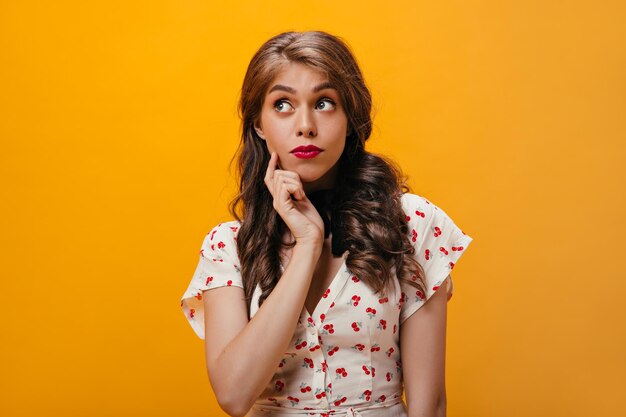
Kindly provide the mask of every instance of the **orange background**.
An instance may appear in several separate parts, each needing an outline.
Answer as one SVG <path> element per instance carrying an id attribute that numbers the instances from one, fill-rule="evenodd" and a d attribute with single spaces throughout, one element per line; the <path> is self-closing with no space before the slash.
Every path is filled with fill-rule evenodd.
<path id="1" fill-rule="evenodd" d="M 202 348 L 178 305 L 195 268 L 202 239 L 214 224 L 230 219 L 226 207 L 236 188 L 227 166 L 239 140 L 236 102 L 248 61 L 265 40 L 281 31 L 319 29 L 340 35 L 353 47 L 375 99 L 375 127 L 368 149 L 394 157 L 410 177 L 413 191 L 441 206 L 475 241 L 454 272 L 455 292 L 450 302 L 446 372 L 449 417 L 623 415 L 626 387 L 625 274 L 619 264 L 625 251 L 626 107 L 626 6 L 620 1 L 446 1 L 347 2 L 305 1 L 276 3 L 180 1 L 0 2 L 0 170 L 2 278 L 0 282 L 0 416 L 221 416 L 210 387 Z"/>

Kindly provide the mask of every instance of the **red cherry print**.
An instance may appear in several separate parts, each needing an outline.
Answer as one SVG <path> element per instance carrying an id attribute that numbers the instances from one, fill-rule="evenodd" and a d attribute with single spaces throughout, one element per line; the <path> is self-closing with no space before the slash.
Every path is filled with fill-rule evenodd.
<path id="1" fill-rule="evenodd" d="M 423 218 L 425 217 L 425 213 L 418 210 L 415 211 L 415 212 L 418 216 Z"/>
<path id="2" fill-rule="evenodd" d="M 304 358 L 305 365 L 304 363 L 303 366 L 303 367 L 307 367 L 307 364 L 309 368 L 313 368 L 314 366 L 312 359 L 308 358 Z"/>
<path id="3" fill-rule="evenodd" d="M 370 375 L 371 372 L 370 371 L 366 365 L 363 365 L 362 368 L 366 375 Z"/>
<path id="4" fill-rule="evenodd" d="M 327 369 L 327 364 L 325 360 L 324 361 L 323 360 L 321 364 L 322 366 L 322 370 L 324 373 Z"/>
<path id="5" fill-rule="evenodd" d="M 386 400 L 386 396 L 385 395 L 381 395 L 379 398 L 380 402 L 384 402 Z"/>
<path id="6" fill-rule="evenodd" d="M 386 352 L 386 353 L 389 358 L 391 355 L 395 350 L 392 346 L 391 348 L 389 348 Z"/>
<path id="7" fill-rule="evenodd" d="M 352 347 L 360 351 L 364 351 L 363 350 L 365 347 L 365 345 L 361 344 L 357 344 Z"/>
<path id="8" fill-rule="evenodd" d="M 223 249 L 225 246 L 224 242 L 220 241 L 221 242 L 218 242 L 217 246 L 219 247 L 217 248 Z"/>
<path id="9" fill-rule="evenodd" d="M 426 299 L 425 298 L 425 295 L 421 292 L 423 291 L 417 290 L 416 292 L 416 296 L 422 300 Z"/>
<path id="10" fill-rule="evenodd" d="M 386 379 L 388 382 L 391 381 L 391 374 L 392 373 L 388 372 L 386 374 Z"/>
<path id="11" fill-rule="evenodd" d="M 194 310 L 193 308 L 189 310 L 189 314 L 190 318 L 192 318 L 193 320 L 195 313 L 195 308 Z"/>
<path id="12" fill-rule="evenodd" d="M 213 239 L 214 236 L 217 231 L 218 230 L 213 230 L 212 234 L 211 232 L 210 240 L 214 240 Z"/>
<path id="13" fill-rule="evenodd" d="M 325 314 L 321 314 L 320 317 L 320 322 L 323 322 L 325 318 Z"/>
<path id="14" fill-rule="evenodd" d="M 454 263 L 453 262 L 449 262 L 449 266 L 451 270 L 452 269 L 454 268 Z"/>
<path id="15" fill-rule="evenodd" d="M 314 319 L 313 321 L 312 317 L 308 317 L 307 320 L 308 323 L 310 323 L 310 325 L 314 325 Z"/>
<path id="16" fill-rule="evenodd" d="M 379 303 L 382 304 L 386 302 L 388 302 L 389 298 L 388 300 L 388 297 L 383 297 L 385 298 L 379 298 Z"/>
<path id="17" fill-rule="evenodd" d="M 204 257 L 204 249 L 201 249 L 200 251 L 200 255 Z"/>
<path id="18" fill-rule="evenodd" d="M 386 329 L 386 320 L 381 319 L 380 321 L 380 325 L 381 325 L 383 329 Z"/>
<path id="19" fill-rule="evenodd" d="M 279 368 L 283 367 L 286 362 L 286 360 L 284 359 L 282 359 L 278 366 Z"/>
<path id="20" fill-rule="evenodd" d="M 410 220 L 410 216 L 405 214 L 406 220 L 408 223 Z"/>
<path id="21" fill-rule="evenodd" d="M 202 293 L 201 291 L 197 291 L 199 292 L 194 296 L 199 300 L 203 299 L 202 298 Z"/>
<path id="22" fill-rule="evenodd" d="M 326 289 L 325 293 L 323 294 L 323 298 L 327 298 L 330 292 L 330 289 Z"/>
<path id="23" fill-rule="evenodd" d="M 371 368 L 372 376 L 373 377 L 375 377 L 375 368 L 373 367 Z"/>
<path id="24" fill-rule="evenodd" d="M 431 250 L 427 249 L 425 251 L 425 259 L 428 260 L 430 259 L 430 251 Z"/>
<path id="25" fill-rule="evenodd" d="M 395 334 L 397 330 L 397 326 L 398 325 L 394 324 L 393 329 L 393 334 Z"/>
<path id="26" fill-rule="evenodd" d="M 370 350 L 371 350 L 371 352 L 381 351 L 380 350 L 380 348 L 378 344 L 376 344 L 372 346 Z"/>
<path id="27" fill-rule="evenodd" d="M 356 283 L 360 281 L 358 277 L 354 276 L 353 275 L 351 279 L 354 280 L 352 281 Z"/>
<path id="28" fill-rule="evenodd" d="M 213 278 L 214 277 L 210 276 L 206 279 L 205 286 L 208 286 L 210 282 L 214 281 L 213 280 Z"/>
<path id="29" fill-rule="evenodd" d="M 232 280 L 228 280 L 227 282 L 227 286 L 231 286 L 232 284 Z"/>
<path id="30" fill-rule="evenodd" d="M 282 380 L 277 380 L 275 384 L 275 390 L 278 391 L 282 391 L 282 390 L 284 387 L 284 382 L 280 381 Z"/>
<path id="31" fill-rule="evenodd" d="M 439 250 L 446 255 L 448 255 L 449 252 L 444 248 L 446 247 L 440 247 Z"/>
<path id="32" fill-rule="evenodd" d="M 416 242 L 418 235 L 418 234 L 414 228 L 412 231 L 412 236 L 411 238 L 412 242 Z"/>
<path id="33" fill-rule="evenodd" d="M 210 249 L 214 251 L 215 249 L 215 245 L 213 244 L 212 243 L 210 247 L 212 248 Z"/>

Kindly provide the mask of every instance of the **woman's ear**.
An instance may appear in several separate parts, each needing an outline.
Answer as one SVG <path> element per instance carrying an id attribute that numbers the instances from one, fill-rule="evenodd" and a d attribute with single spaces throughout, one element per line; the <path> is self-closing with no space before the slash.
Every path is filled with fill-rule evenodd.
<path id="1" fill-rule="evenodd" d="M 260 124 L 260 120 L 258 119 L 254 122 L 253 126 L 258 136 L 263 140 L 265 140 L 265 137 L 263 133 L 262 128 Z"/>

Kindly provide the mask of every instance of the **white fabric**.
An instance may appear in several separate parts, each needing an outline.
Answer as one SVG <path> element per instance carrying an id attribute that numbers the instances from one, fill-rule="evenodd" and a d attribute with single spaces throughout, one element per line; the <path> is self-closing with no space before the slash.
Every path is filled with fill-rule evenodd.
<path id="1" fill-rule="evenodd" d="M 272 417 L 305 412 L 312 416 L 322 417 L 332 411 L 331 415 L 369 417 L 368 408 L 385 406 L 401 400 L 403 385 L 399 346 L 400 325 L 420 308 L 435 292 L 473 240 L 461 230 L 443 210 L 420 195 L 407 193 L 402 196 L 402 205 L 408 219 L 409 237 L 415 248 L 415 256 L 425 271 L 426 295 L 396 277 L 394 284 L 395 290 L 385 298 L 380 297 L 349 270 L 344 262 L 312 314 L 303 307 L 293 338 L 273 377 L 257 401 L 253 410 L 260 411 L 262 407 L 271 407 Z M 231 221 L 217 224 L 204 239 L 198 265 L 190 283 L 181 300 L 182 311 L 199 338 L 204 339 L 202 291 L 228 285 L 244 288 L 236 248 L 236 238 L 240 223 Z M 260 289 L 257 285 L 251 304 L 251 318 L 257 312 Z"/>

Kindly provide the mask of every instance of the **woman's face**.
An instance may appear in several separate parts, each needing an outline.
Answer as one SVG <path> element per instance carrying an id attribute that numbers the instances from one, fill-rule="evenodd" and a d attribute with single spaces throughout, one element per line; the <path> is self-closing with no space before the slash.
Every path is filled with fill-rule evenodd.
<path id="1" fill-rule="evenodd" d="M 320 72 L 302 64 L 288 62 L 269 85 L 263 104 L 260 117 L 254 125 L 257 134 L 266 141 L 269 152 L 277 151 L 280 169 L 294 171 L 299 175 L 306 193 L 334 187 L 338 167 L 338 161 L 345 147 L 347 131 L 347 118 L 337 90 L 328 83 L 328 79 Z M 298 147 L 312 145 L 322 150 L 318 153 L 298 153 L 293 150 Z"/>

